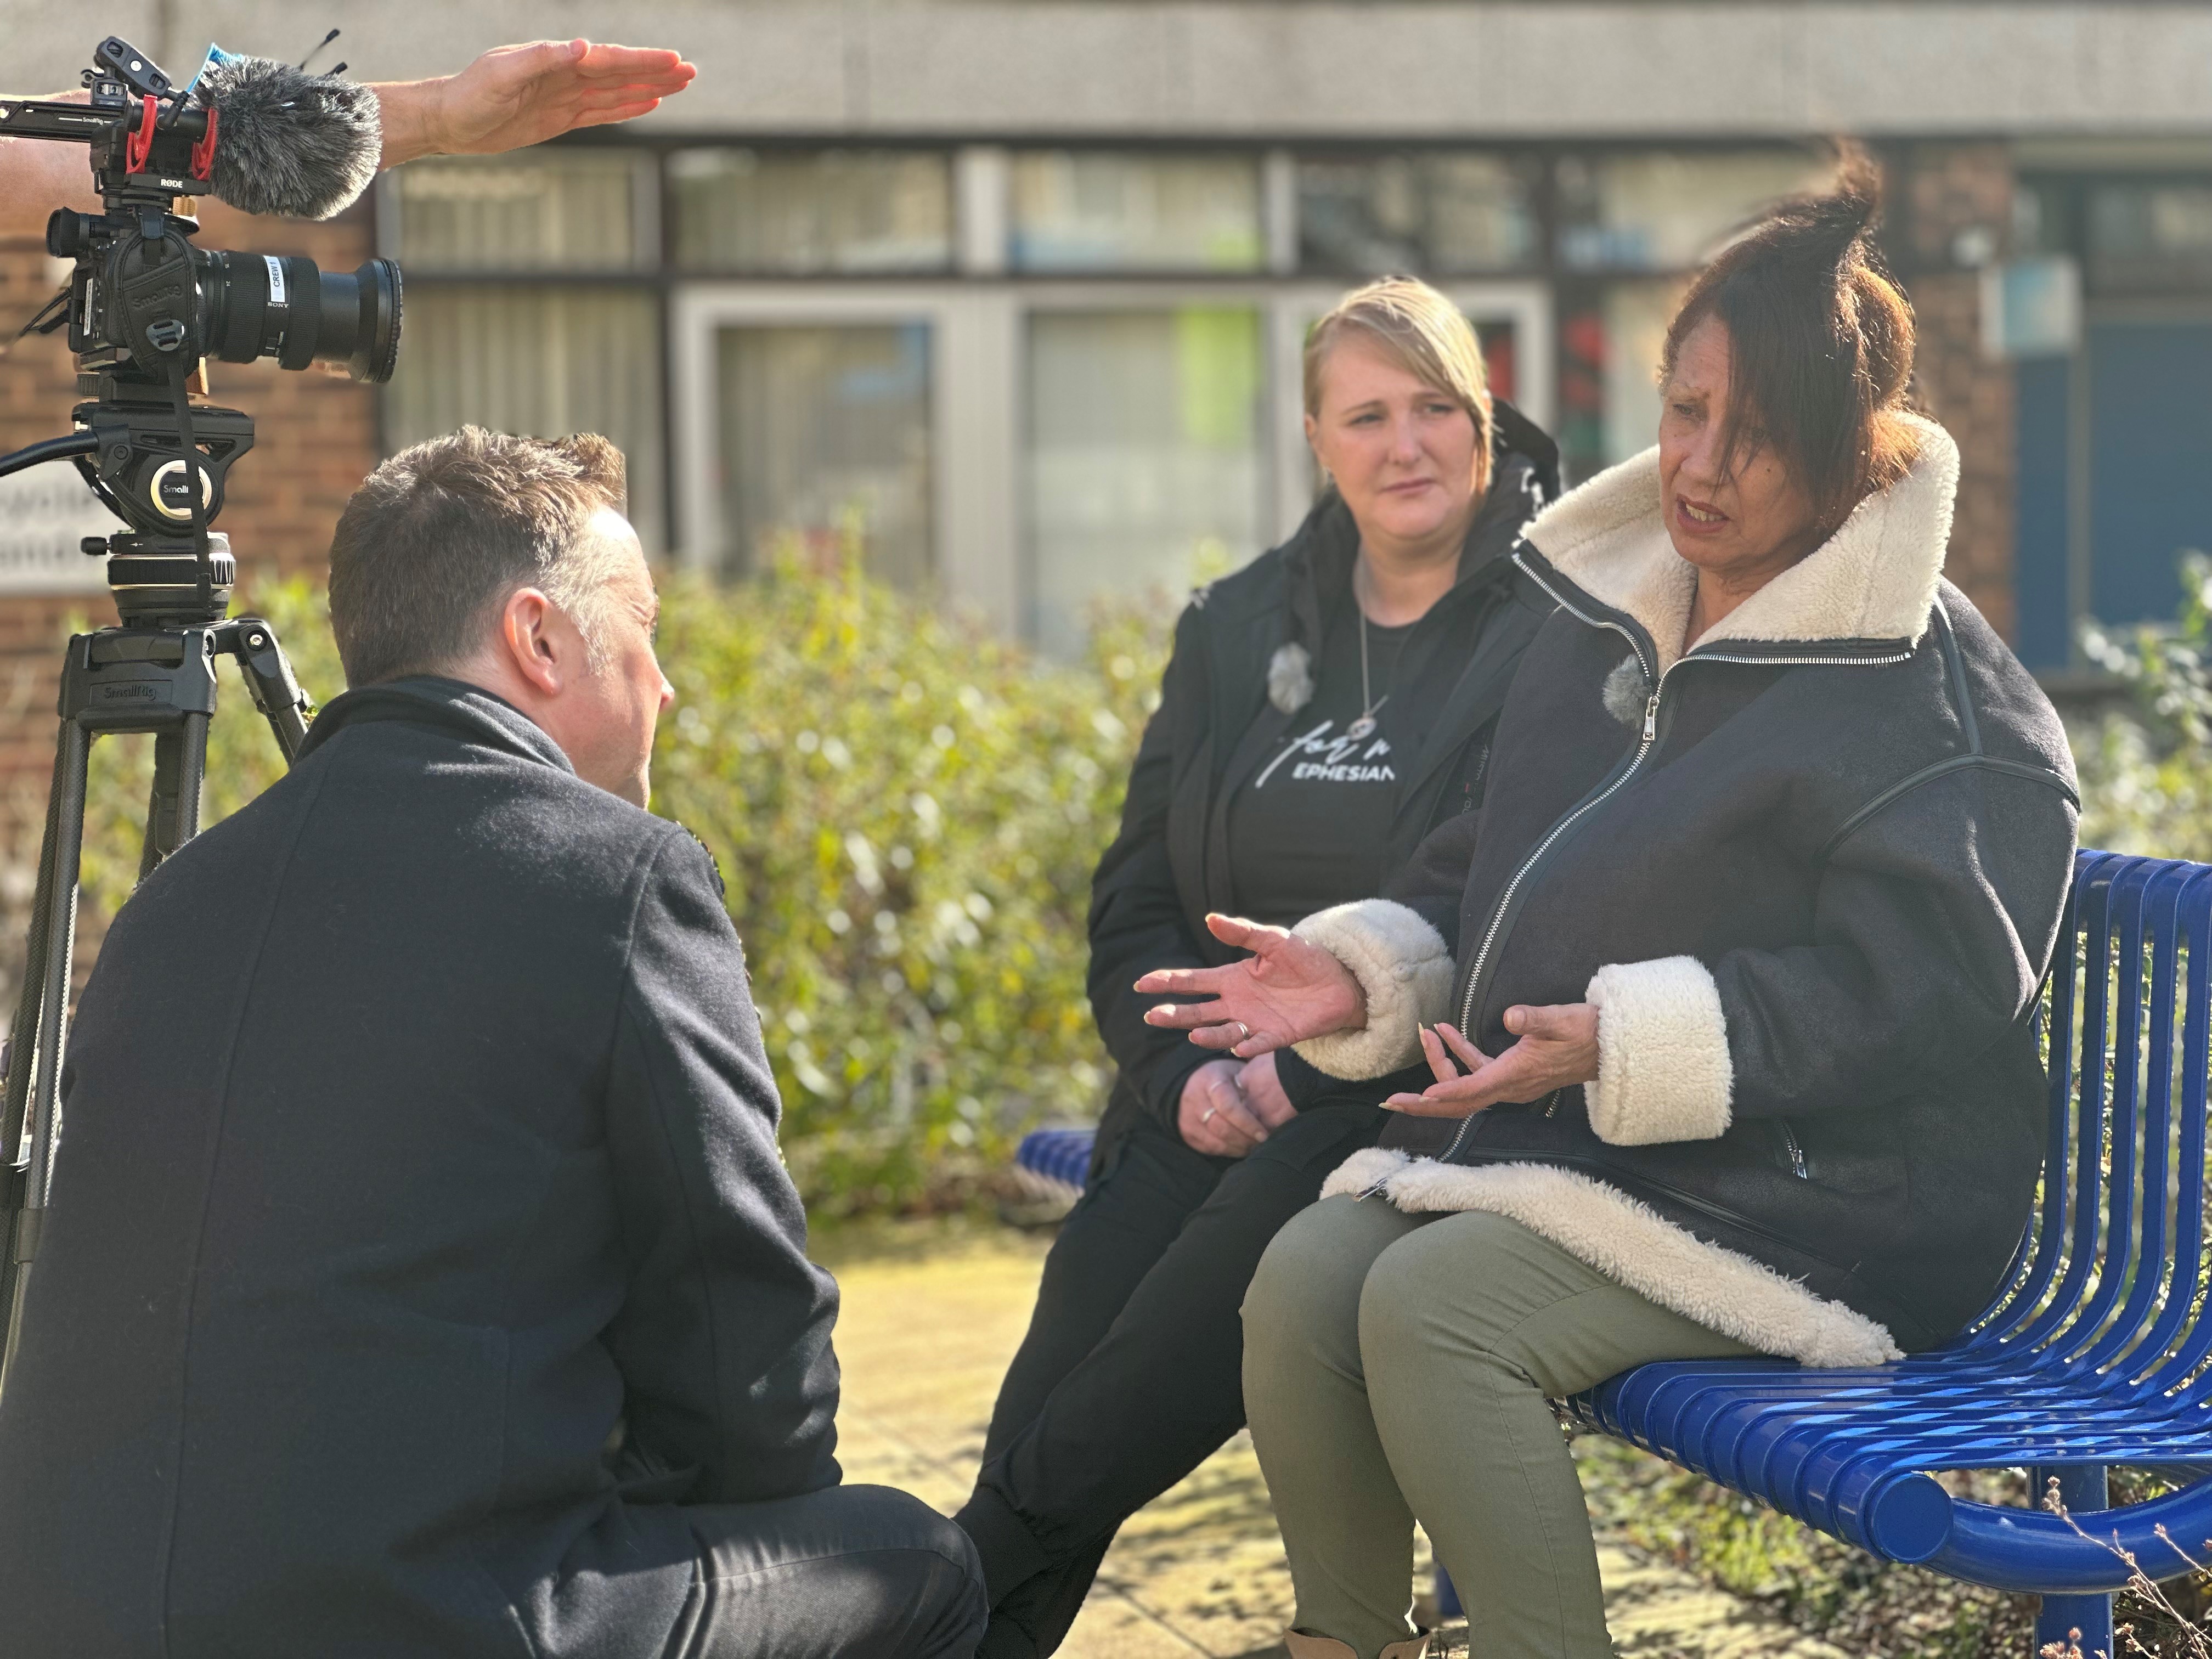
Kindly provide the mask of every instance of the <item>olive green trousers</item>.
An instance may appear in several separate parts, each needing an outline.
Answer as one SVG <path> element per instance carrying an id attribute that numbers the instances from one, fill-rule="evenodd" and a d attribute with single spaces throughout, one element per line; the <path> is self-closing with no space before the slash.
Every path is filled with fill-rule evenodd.
<path id="1" fill-rule="evenodd" d="M 1468 1611 L 1473 1652 L 1491 1659 L 1606 1659 L 1612 1656 L 1593 1538 L 1573 1460 L 1549 1403 L 1650 1359 L 1741 1356 L 1753 1352 L 1614 1283 L 1516 1221 L 1484 1212 L 1405 1215 L 1381 1198 L 1337 1196 L 1307 1208 L 1276 1235 L 1243 1301 L 1245 1399 L 1250 1427 L 1286 1546 L 1297 1596 L 1296 1629 L 1346 1642 L 1363 1659 L 1408 1636 L 1413 1522 L 1423 1524 Z"/>

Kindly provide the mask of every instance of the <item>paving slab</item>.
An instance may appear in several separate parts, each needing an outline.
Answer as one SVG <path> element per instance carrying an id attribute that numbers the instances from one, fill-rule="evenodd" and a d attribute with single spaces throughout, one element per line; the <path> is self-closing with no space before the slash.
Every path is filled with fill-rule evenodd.
<path id="1" fill-rule="evenodd" d="M 848 1229 L 822 1238 L 816 1254 L 836 1272 L 845 1292 L 836 1343 L 844 1370 L 840 1455 L 849 1480 L 901 1486 L 949 1513 L 966 1499 L 999 1381 L 1025 1328 L 1048 1237 L 973 1224 L 938 1223 Z M 1292 1607 L 1290 1581 L 1265 1486 L 1247 1435 L 1240 1434 L 1186 1480 L 1130 1520 L 1104 1560 L 1098 1582 L 1061 1651 L 1067 1659 L 1249 1659 L 1276 1654 Z M 1599 1548 L 1612 1627 L 1623 1659 L 1844 1659 L 1840 1650 L 1793 1631 L 1756 1607 L 1675 1569 L 1644 1561 L 1601 1537 Z M 1417 1558 L 1416 1583 L 1427 1582 L 1425 1540 Z M 1454 1651 L 1467 1652 L 1468 1635 L 1455 1632 Z"/>

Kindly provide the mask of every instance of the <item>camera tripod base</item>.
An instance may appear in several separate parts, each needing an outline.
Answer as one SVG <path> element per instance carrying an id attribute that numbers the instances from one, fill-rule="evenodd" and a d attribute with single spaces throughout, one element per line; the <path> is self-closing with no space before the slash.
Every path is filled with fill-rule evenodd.
<path id="1" fill-rule="evenodd" d="M 155 769 L 140 866 L 141 879 L 198 831 L 209 725 L 216 703 L 216 657 L 235 660 L 288 764 L 298 752 L 311 708 L 269 623 L 250 617 L 177 626 L 125 625 L 74 636 L 69 644 L 59 702 L 60 724 L 18 1005 L 8 1042 L 4 1096 L 0 1100 L 0 1219 L 5 1219 L 6 1261 L 0 1264 L 1 1392 L 16 1352 L 23 1299 L 44 1215 L 59 1127 L 59 1075 L 69 994 L 91 744 L 101 733 L 154 735 Z"/>

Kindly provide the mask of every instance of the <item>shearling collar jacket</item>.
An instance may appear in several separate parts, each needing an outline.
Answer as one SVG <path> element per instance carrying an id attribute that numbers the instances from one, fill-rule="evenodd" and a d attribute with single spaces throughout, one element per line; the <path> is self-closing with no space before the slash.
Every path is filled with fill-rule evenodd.
<path id="1" fill-rule="evenodd" d="M 1329 1191 L 1378 1192 L 1405 1209 L 1503 1212 L 1653 1300 L 1760 1349 L 1816 1364 L 1869 1364 L 1945 1340 L 1987 1304 L 2026 1225 L 2040 1159 L 2044 1088 L 2033 1017 L 2070 872 L 2077 800 L 2067 744 L 2049 702 L 1970 603 L 1941 578 L 1958 467 L 1949 437 L 1923 422 L 1917 464 L 1898 484 L 1864 501 L 1831 538 L 1680 652 L 1695 578 L 1665 533 L 1656 450 L 1598 477 L 1538 518 L 1516 559 L 1560 605 L 1529 647 L 1501 719 L 1484 809 L 1432 835 L 1390 898 L 1339 908 L 1299 926 L 1353 967 L 1370 1000 L 1366 1028 L 1302 1045 L 1303 1057 L 1338 1079 L 1376 1078 L 1417 1060 L 1416 1022 L 1450 1018 L 1486 1054 L 1508 1047 L 1507 1007 L 1589 1001 L 1599 1009 L 1601 1061 L 1595 1083 L 1460 1121 L 1407 1118 L 1332 1178 Z"/>
<path id="2" fill-rule="evenodd" d="M 1089 992 L 1097 1024 L 1119 1074 L 1097 1142 L 1100 1164 L 1140 1113 L 1171 1126 L 1184 1079 L 1209 1056 L 1176 1031 L 1146 1024 L 1143 1013 L 1158 1000 L 1130 989 L 1138 975 L 1158 965 L 1215 966 L 1236 956 L 1205 929 L 1206 913 L 1237 908 L 1229 857 L 1228 802 L 1279 746 L 1299 706 L 1297 665 L 1322 642 L 1330 613 L 1350 602 L 1350 577 L 1359 536 L 1348 508 L 1332 491 L 1285 544 L 1197 593 L 1177 623 L 1172 655 L 1132 772 L 1119 833 L 1100 860 L 1091 890 Z M 1559 494 L 1558 453 L 1549 438 L 1502 400 L 1497 404 L 1490 495 L 1470 528 L 1445 622 L 1465 629 L 1463 664 L 1399 785 L 1390 836 L 1376 851 L 1376 888 L 1401 870 L 1437 822 L 1479 793 L 1492 729 L 1522 652 L 1554 603 L 1510 558 L 1528 522 Z"/>

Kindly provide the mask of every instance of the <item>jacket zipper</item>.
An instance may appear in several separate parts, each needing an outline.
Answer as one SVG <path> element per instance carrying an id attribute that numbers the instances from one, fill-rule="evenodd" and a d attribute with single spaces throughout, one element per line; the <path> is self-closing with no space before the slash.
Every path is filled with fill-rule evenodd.
<path id="1" fill-rule="evenodd" d="M 1777 1120 L 1790 1163 L 1792 1172 L 1798 1180 L 1809 1180 L 1808 1166 L 1805 1154 L 1792 1127 L 1785 1121 Z"/>
<path id="2" fill-rule="evenodd" d="M 1627 639 L 1652 690 L 1648 696 L 1638 747 L 1626 764 L 1599 792 L 1568 813 L 1545 836 L 1506 884 L 1471 968 L 1458 1024 L 1463 1036 L 1473 1023 L 1483 975 L 1515 896 L 1532 871 L 1569 830 L 1614 794 L 1633 777 L 1656 744 L 1657 724 L 1666 681 L 1684 663 L 1709 661 L 1764 666 L 1889 665 L 1911 660 L 1911 649 L 1877 657 L 1855 656 L 1751 655 L 1743 653 L 1697 653 L 1686 654 L 1654 677 L 1636 635 L 1621 624 L 1589 614 L 1566 599 L 1516 556 L 1515 562 L 1565 610 L 1588 625 L 1611 629 Z M 1466 1118 L 1439 1161 L 1450 1161 L 1456 1154 L 1479 1114 Z M 1555 1114 L 1559 1103 L 1556 1095 L 1546 1115 Z"/>

